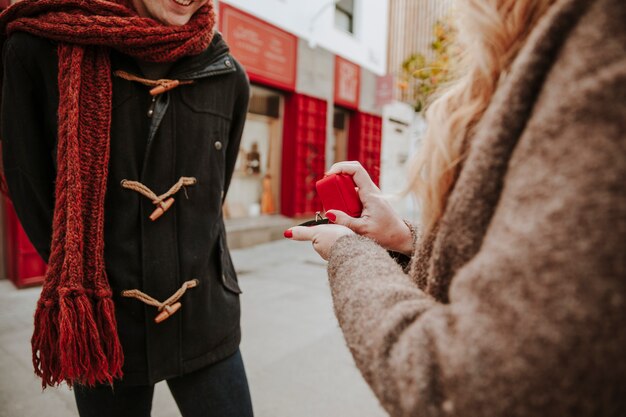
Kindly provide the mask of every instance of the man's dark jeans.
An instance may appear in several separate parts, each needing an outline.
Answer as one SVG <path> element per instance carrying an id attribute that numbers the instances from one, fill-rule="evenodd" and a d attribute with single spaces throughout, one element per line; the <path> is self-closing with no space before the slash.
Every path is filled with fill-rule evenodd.
<path id="1" fill-rule="evenodd" d="M 168 380 L 167 383 L 183 417 L 253 417 L 251 401 L 246 375 L 241 355 L 238 350 L 234 355 L 217 363 L 184 376 Z M 74 389 L 77 406 L 81 417 L 149 417 L 151 413 L 154 386 L 116 386 L 114 390 L 108 386 L 100 386 L 93 388 L 77 385 Z"/>

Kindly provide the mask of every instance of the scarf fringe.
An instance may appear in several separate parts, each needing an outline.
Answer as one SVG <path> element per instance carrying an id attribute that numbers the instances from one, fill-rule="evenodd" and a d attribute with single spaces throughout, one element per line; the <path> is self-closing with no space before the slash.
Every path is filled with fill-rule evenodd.
<path id="1" fill-rule="evenodd" d="M 122 378 L 122 367 L 124 360 L 123 351 L 118 337 L 117 330 L 116 320 L 114 312 L 114 303 L 110 296 L 99 298 L 97 305 L 97 315 L 96 313 L 98 327 L 101 336 L 104 342 L 103 347 L 108 363 L 108 373 L 111 378 Z"/>
<path id="2" fill-rule="evenodd" d="M 36 375 L 40 377 L 42 381 L 42 389 L 60 383 L 60 370 L 58 337 L 58 307 L 51 301 L 40 301 L 35 312 L 35 329 L 31 340 L 32 350 L 32 359 Z"/>
<path id="3" fill-rule="evenodd" d="M 113 380 L 122 376 L 123 353 L 116 330 L 116 323 L 113 302 L 109 293 L 96 301 L 95 306 L 85 290 L 75 289 L 61 289 L 57 307 L 52 300 L 39 303 L 35 316 L 36 326 L 32 341 L 34 371 L 42 380 L 42 387 L 57 386 L 64 382 L 70 387 L 77 383 L 88 386 L 99 384 L 113 385 Z"/>

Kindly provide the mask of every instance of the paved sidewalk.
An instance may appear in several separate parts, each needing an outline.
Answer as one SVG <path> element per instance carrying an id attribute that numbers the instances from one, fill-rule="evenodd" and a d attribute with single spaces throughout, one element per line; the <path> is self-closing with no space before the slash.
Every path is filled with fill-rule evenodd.
<path id="1" fill-rule="evenodd" d="M 250 383 L 256 417 L 381 417 L 386 415 L 360 376 L 346 347 L 334 316 L 326 276 L 325 263 L 312 250 L 309 244 L 289 241 L 280 241 L 232 252 L 244 293 L 241 298 L 243 339 L 241 347 Z M 0 417 L 68 417 L 77 416 L 72 393 L 65 387 L 48 389 L 43 393 L 32 371 L 29 340 L 32 332 L 32 318 L 39 288 L 15 290 L 10 282 L 3 279 L 0 283 Z M 156 389 L 153 407 L 153 417 L 174 417 L 180 415 L 165 384 L 159 382 Z"/>

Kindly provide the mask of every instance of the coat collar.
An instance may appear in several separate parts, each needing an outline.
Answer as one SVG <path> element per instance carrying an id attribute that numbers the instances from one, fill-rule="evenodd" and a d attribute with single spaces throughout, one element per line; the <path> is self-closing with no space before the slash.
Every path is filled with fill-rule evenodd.
<path id="1" fill-rule="evenodd" d="M 230 51 L 228 46 L 219 32 L 216 32 L 210 45 L 205 51 L 197 55 L 184 57 L 174 64 L 167 75 L 167 78 L 176 79 L 195 79 L 237 71 L 237 67 L 229 53 Z M 136 75 L 141 76 L 142 72 L 134 59 L 129 56 L 120 53 L 116 51 L 112 51 L 112 64 L 113 70 L 122 70 Z"/>
<path id="2" fill-rule="evenodd" d="M 213 75 L 237 71 L 231 56 L 229 54 L 229 48 L 220 32 L 216 31 L 211 44 L 204 52 L 198 55 L 186 57 L 177 62 L 172 69 L 171 78 L 178 79 L 192 79 L 201 78 Z"/>

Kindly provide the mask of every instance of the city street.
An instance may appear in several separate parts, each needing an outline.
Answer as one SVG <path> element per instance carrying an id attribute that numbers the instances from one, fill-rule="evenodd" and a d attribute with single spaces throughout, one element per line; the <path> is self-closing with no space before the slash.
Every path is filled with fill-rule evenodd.
<path id="1" fill-rule="evenodd" d="M 255 417 L 343 417 L 428 416 L 626 417 L 626 294 L 625 279 L 626 169 L 626 0 L 114 0 L 106 1 L 0 0 L 0 302 L 0 417 L 79 417 L 75 394 L 83 417 L 184 417 L 191 417 L 250 417 L 242 359 Z M 325 254 L 332 253 L 336 306 L 358 362 L 384 403 L 387 413 L 357 368 L 335 315 L 327 273 L 328 265 L 305 239 Z M 346 232 L 355 236 L 332 246 Z"/>
<path id="2" fill-rule="evenodd" d="M 308 243 L 282 240 L 232 252 L 242 289 L 242 319 L 243 341 L 241 347 L 249 378 L 256 417 L 377 417 L 386 415 L 359 374 L 347 349 L 333 313 L 326 275 L 325 262 L 315 254 Z M 42 394 L 39 380 L 33 375 L 29 340 L 32 332 L 32 319 L 39 288 L 16 290 L 8 280 L 1 280 L 0 286 L 0 417 L 67 417 L 77 415 L 72 394 L 66 387 L 46 389 Z M 166 385 L 160 382 L 156 387 L 152 417 L 174 417 L 180 415 Z"/>

